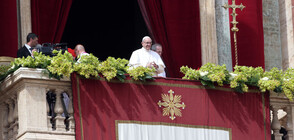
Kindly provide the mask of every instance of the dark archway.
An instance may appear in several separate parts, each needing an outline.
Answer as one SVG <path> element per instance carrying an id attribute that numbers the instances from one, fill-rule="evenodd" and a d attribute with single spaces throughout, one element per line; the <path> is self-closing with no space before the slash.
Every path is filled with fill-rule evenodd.
<path id="1" fill-rule="evenodd" d="M 103 1 L 81 0 L 73 0 L 72 6 L 69 14 L 68 19 L 61 41 L 68 43 L 68 47 L 73 48 L 77 44 L 83 44 L 86 48 L 86 52 L 92 53 L 96 56 L 101 60 L 105 60 L 109 56 L 124 58 L 129 59 L 132 52 L 136 49 L 140 48 L 140 43 L 143 36 L 148 35 L 148 32 L 143 18 L 140 12 L 140 9 L 138 5 L 137 0 L 119 1 Z"/>

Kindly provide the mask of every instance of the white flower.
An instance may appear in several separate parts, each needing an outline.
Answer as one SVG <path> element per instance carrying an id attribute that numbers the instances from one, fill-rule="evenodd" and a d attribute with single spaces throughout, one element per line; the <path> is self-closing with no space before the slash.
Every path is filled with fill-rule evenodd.
<path id="1" fill-rule="evenodd" d="M 200 71 L 200 76 L 205 76 L 209 73 L 206 71 L 204 72 Z"/>
<path id="2" fill-rule="evenodd" d="M 270 79 L 268 77 L 264 77 L 259 80 L 263 80 L 266 81 Z"/>
<path id="3" fill-rule="evenodd" d="M 285 81 L 289 81 L 291 79 L 284 79 L 286 78 L 282 79 Z"/>
<path id="4" fill-rule="evenodd" d="M 14 63 L 8 70 L 8 71 L 15 68 L 16 66 Z"/>
<path id="5" fill-rule="evenodd" d="M 238 74 L 233 73 L 229 73 L 232 78 L 236 77 Z"/>

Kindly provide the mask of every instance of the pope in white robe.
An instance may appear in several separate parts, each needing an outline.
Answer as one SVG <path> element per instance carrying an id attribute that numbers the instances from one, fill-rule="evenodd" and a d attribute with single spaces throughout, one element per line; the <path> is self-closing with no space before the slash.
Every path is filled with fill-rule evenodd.
<path id="1" fill-rule="evenodd" d="M 147 67 L 153 68 L 152 67 L 156 68 L 156 75 L 163 72 L 165 67 L 165 65 L 160 56 L 155 52 L 151 50 L 152 41 L 150 37 L 146 36 L 142 39 L 141 45 L 142 43 L 142 48 L 134 51 L 131 56 L 130 60 L 129 61 L 129 66 L 132 67 L 136 67 L 140 66 Z"/>

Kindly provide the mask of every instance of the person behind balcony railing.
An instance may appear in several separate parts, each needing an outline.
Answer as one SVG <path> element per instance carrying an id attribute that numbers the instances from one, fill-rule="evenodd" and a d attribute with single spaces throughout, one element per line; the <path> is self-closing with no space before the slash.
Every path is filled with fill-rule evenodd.
<path id="1" fill-rule="evenodd" d="M 77 63 L 78 61 L 78 64 L 80 60 L 83 55 L 90 55 L 85 51 L 85 47 L 83 45 L 79 44 L 75 46 L 75 51 Z"/>
<path id="2" fill-rule="evenodd" d="M 160 55 L 161 58 L 162 56 L 162 50 L 163 50 L 161 45 L 157 43 L 156 43 L 152 45 L 151 50 L 152 50 L 156 52 Z M 165 73 L 166 69 L 165 67 L 165 70 L 161 73 L 158 74 L 158 76 L 162 77 L 166 77 L 166 71 Z"/>
<path id="3" fill-rule="evenodd" d="M 135 50 L 132 54 L 130 58 L 129 63 L 130 68 L 141 66 L 146 67 L 152 68 L 153 66 L 156 70 L 156 75 L 154 76 L 157 76 L 157 74 L 161 73 L 164 71 L 165 65 L 160 56 L 155 52 L 151 50 L 152 40 L 149 36 L 145 36 L 145 38 L 144 36 L 141 43 L 142 47 L 142 48 Z"/>
<path id="4" fill-rule="evenodd" d="M 17 57 L 20 58 L 25 57 L 32 56 L 32 52 L 37 50 L 33 49 L 37 46 L 38 42 L 38 37 L 37 35 L 33 33 L 29 33 L 27 36 L 27 43 L 21 48 L 17 51 Z"/>

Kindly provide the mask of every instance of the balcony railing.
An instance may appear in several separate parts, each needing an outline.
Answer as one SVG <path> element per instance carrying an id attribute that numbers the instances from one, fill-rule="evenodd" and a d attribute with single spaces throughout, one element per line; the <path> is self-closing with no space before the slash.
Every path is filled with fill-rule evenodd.
<path id="1" fill-rule="evenodd" d="M 70 79 L 65 79 L 59 80 L 51 79 L 47 76 L 43 74 L 43 69 L 20 68 L 4 80 L 0 85 L 0 140 L 11 140 L 34 139 L 40 139 L 44 138 L 48 139 L 75 140 L 75 127 L 73 115 L 72 96 L 71 82 Z M 272 139 L 277 140 L 282 140 L 283 134 L 280 133 L 281 127 L 285 128 L 287 132 L 286 139 L 293 140 L 293 108 L 294 102 L 290 101 L 282 94 L 271 92 L 270 95 L 270 107 L 272 115 L 272 122 L 271 126 L 272 132 Z M 282 110 L 286 112 L 287 115 L 282 119 L 278 117 L 278 110 Z"/>
<path id="2" fill-rule="evenodd" d="M 44 75 L 41 69 L 20 68 L 11 75 L 6 78 L 0 86 L 0 112 L 0 124 L 1 140 L 6 140 L 39 139 L 45 138 L 48 139 L 62 139 L 66 140 L 75 139 L 73 111 L 72 98 L 71 83 L 69 79 L 57 80 L 51 79 Z M 68 102 L 64 102 L 63 96 L 68 97 Z M 48 96 L 56 96 L 52 100 L 48 100 Z"/>

